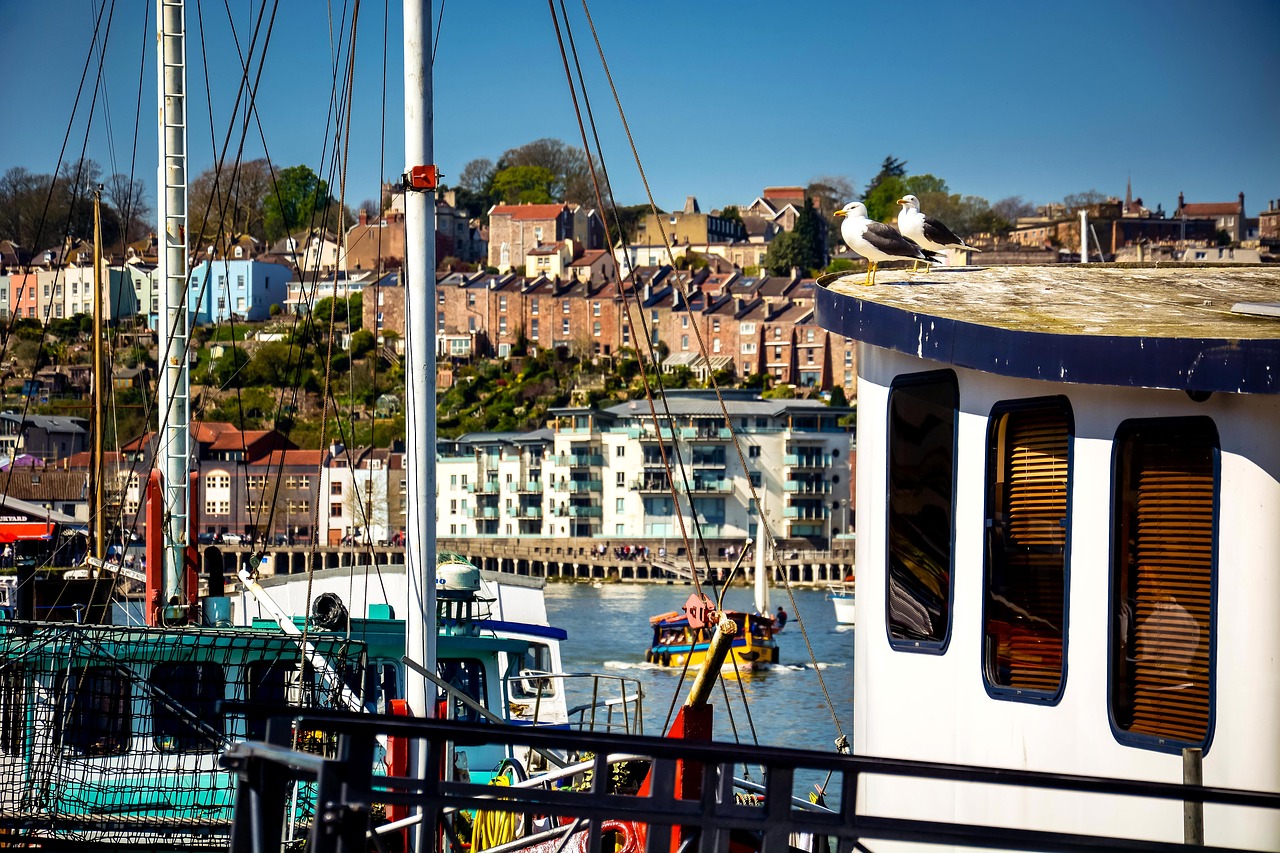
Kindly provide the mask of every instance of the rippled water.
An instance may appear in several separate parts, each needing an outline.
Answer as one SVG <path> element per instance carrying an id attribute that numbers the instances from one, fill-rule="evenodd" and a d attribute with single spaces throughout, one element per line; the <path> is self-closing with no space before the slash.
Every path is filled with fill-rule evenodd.
<path id="1" fill-rule="evenodd" d="M 737 682 L 725 680 L 729 696 L 727 712 L 724 692 L 717 689 L 711 702 L 715 707 L 714 739 L 832 751 L 838 728 L 823 695 L 819 677 L 824 681 L 843 733 L 852 738 L 854 631 L 849 627 L 836 625 L 832 606 L 822 590 L 795 590 L 794 608 L 783 589 L 772 591 L 773 606 L 783 605 L 791 618 L 779 637 L 780 665 L 744 675 Z M 597 588 L 587 584 L 549 584 L 546 590 L 546 604 L 551 623 L 569 631 L 562 648 L 564 671 L 609 671 L 639 679 L 645 690 L 645 734 L 661 734 L 675 695 L 682 702 L 690 684 L 691 674 L 682 685 L 679 668 L 664 669 L 644 662 L 644 654 L 651 639 L 650 616 L 680 608 L 694 589 L 688 584 L 661 585 L 607 583 Z M 734 588 L 726 596 L 726 606 L 747 610 L 753 605 L 749 588 Z M 817 664 L 811 659 L 796 619 L 797 609 L 804 622 Z"/>

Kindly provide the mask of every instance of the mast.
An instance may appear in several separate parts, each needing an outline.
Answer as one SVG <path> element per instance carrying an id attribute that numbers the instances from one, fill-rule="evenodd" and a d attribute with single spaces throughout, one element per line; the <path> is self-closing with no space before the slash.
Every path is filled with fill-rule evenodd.
<path id="1" fill-rule="evenodd" d="M 433 164 L 433 125 L 430 0 L 405 0 L 403 7 L 404 41 L 405 189 L 406 257 L 402 273 L 406 304 L 406 476 L 409 482 L 406 527 L 406 572 L 408 597 L 406 614 L 406 657 L 421 664 L 425 671 L 435 674 L 437 638 L 435 607 L 436 531 L 436 475 L 435 226 L 436 171 Z M 412 667 L 406 667 L 406 699 L 412 716 L 435 717 L 427 680 Z M 427 750 L 415 739 L 411 743 L 410 766 L 420 779 L 436 771 L 427 766 Z M 419 822 L 411 838 L 411 850 L 424 851 L 431 843 Z"/>
<path id="2" fill-rule="evenodd" d="M 102 315 L 104 303 L 103 296 L 102 266 L 101 219 L 100 208 L 101 188 L 94 190 L 93 222 L 94 229 L 93 282 L 93 324 L 92 447 L 90 472 L 92 480 L 91 509 L 93 544 L 93 555 L 100 564 L 106 559 L 104 481 L 105 477 L 104 462 L 103 410 L 105 397 L 104 392 L 103 328 Z"/>
<path id="3" fill-rule="evenodd" d="M 165 621 L 182 620 L 184 561 L 188 542 L 189 392 L 187 353 L 190 308 L 185 304 L 188 272 L 187 207 L 187 127 L 186 104 L 185 0 L 157 0 L 158 48 L 159 149 L 160 153 L 157 202 L 159 251 L 157 273 L 159 304 L 159 348 L 161 353 L 158 389 L 158 454 L 162 456 L 163 490 L 163 574 L 160 605 Z"/>
<path id="4" fill-rule="evenodd" d="M 435 174 L 433 152 L 430 0 L 407 0 L 404 4 L 405 108 L 405 178 L 406 260 L 403 270 L 406 304 L 406 474 L 409 483 L 406 528 L 406 556 L 408 587 L 406 654 L 434 674 L 436 665 L 435 586 L 436 535 L 436 448 L 435 385 L 436 379 L 435 324 Z M 420 717 L 434 716 L 434 703 L 428 701 L 426 680 L 414 674 L 408 684 L 407 697 L 412 715 Z"/>

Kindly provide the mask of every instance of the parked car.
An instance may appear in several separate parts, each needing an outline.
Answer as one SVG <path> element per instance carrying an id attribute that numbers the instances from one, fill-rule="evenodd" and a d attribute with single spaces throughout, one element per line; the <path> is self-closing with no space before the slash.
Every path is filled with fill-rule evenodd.
<path id="1" fill-rule="evenodd" d="M 232 532 L 221 534 L 221 540 L 222 544 L 233 545 L 238 545 L 247 544 L 250 542 L 249 538 L 241 534 Z"/>
<path id="2" fill-rule="evenodd" d="M 212 545 L 217 543 L 217 537 L 215 533 L 199 532 L 196 537 L 197 545 Z"/>

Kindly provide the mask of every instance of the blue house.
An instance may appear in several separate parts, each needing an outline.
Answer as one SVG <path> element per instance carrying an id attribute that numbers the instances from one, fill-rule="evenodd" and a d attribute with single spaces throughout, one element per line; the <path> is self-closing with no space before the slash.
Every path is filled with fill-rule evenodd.
<path id="1" fill-rule="evenodd" d="M 200 262 L 192 268 L 189 283 L 188 307 L 193 324 L 228 321 L 233 313 L 238 320 L 261 321 L 269 318 L 271 305 L 284 306 L 287 298 L 287 284 L 294 274 L 291 269 L 283 265 L 252 260 L 218 260 Z"/>

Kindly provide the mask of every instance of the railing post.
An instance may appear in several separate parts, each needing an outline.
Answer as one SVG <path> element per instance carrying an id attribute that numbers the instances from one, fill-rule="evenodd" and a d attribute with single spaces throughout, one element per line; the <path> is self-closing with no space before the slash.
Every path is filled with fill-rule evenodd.
<path id="1" fill-rule="evenodd" d="M 1184 819 L 1184 845 L 1204 846 L 1203 800 L 1185 800 L 1183 813 Z M 1183 766 L 1183 785 L 1203 786 L 1202 759 L 1202 750 L 1198 748 L 1184 748 L 1182 752 Z"/>

